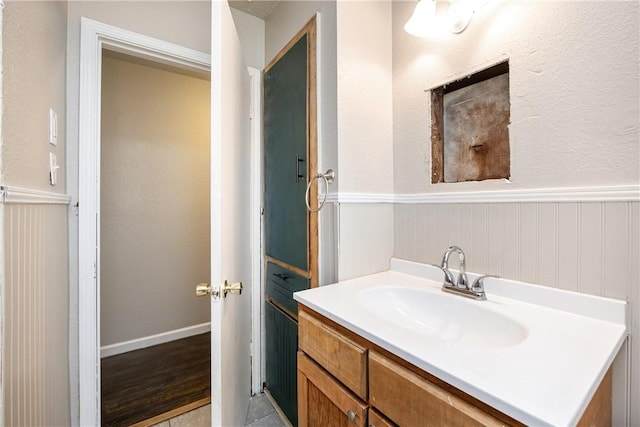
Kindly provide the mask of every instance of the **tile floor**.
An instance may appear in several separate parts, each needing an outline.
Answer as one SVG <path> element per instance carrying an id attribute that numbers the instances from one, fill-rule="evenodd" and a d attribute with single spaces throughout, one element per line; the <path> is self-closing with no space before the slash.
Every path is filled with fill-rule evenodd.
<path id="1" fill-rule="evenodd" d="M 245 427 L 286 427 L 287 425 L 280 417 L 265 394 L 254 395 L 250 400 L 248 412 L 245 422 Z M 155 425 L 154 427 L 211 427 L 211 409 L 209 404 L 202 407 Z"/>

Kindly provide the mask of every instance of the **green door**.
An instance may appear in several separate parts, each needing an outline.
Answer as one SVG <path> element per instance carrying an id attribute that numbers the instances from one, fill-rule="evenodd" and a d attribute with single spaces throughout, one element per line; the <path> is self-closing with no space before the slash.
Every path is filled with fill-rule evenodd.
<path id="1" fill-rule="evenodd" d="M 293 46 L 264 75 L 264 156 L 265 190 L 265 247 L 266 255 L 303 270 L 308 270 L 307 212 L 305 204 L 305 192 L 307 180 L 308 161 L 307 154 L 307 36 L 305 35 Z"/>

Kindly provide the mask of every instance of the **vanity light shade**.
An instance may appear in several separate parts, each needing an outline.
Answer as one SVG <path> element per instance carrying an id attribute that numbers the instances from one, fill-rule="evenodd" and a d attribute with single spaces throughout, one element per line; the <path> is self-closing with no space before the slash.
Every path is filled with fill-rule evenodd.
<path id="1" fill-rule="evenodd" d="M 447 22 L 449 30 L 450 31 L 455 34 L 460 33 L 466 29 L 469 24 L 474 13 L 475 6 L 476 4 L 480 5 L 486 3 L 486 1 L 483 2 L 470 0 L 450 0 L 450 3 L 447 16 Z"/>
<path id="2" fill-rule="evenodd" d="M 404 26 L 404 30 L 408 33 L 417 37 L 425 37 L 429 34 L 434 18 L 436 7 L 436 0 L 419 0 L 411 17 Z"/>

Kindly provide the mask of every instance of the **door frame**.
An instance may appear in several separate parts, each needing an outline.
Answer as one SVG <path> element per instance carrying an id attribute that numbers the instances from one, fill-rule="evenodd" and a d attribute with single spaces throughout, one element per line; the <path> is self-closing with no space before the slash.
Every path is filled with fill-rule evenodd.
<path id="1" fill-rule="evenodd" d="M 100 146 L 101 80 L 102 50 L 107 49 L 159 63 L 201 73 L 210 73 L 211 55 L 82 17 L 81 21 L 79 115 L 79 136 L 78 159 L 79 163 L 78 192 L 79 207 L 78 216 L 78 358 L 79 425 L 100 425 L 100 319 L 99 315 L 100 305 L 100 238 L 99 229 L 100 207 Z"/>
<path id="2" fill-rule="evenodd" d="M 263 201 L 262 180 L 262 70 L 252 67 L 248 67 L 251 84 L 251 107 L 250 111 L 251 117 L 251 180 L 250 184 L 251 190 L 250 200 L 251 206 L 250 220 L 251 264 L 251 276 L 252 280 L 251 299 L 252 330 L 251 337 L 251 363 L 252 367 L 251 380 L 251 394 L 258 394 L 262 392 L 264 380 L 263 358 L 264 328 L 264 278 L 262 273 L 263 259 L 263 240 L 262 205 Z"/>

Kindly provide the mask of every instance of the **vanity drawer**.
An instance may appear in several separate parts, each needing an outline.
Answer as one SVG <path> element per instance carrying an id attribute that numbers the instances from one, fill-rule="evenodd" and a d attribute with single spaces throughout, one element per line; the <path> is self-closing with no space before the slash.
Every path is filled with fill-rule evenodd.
<path id="1" fill-rule="evenodd" d="M 367 350 L 339 332 L 303 311 L 301 311 L 298 318 L 299 322 L 299 348 L 308 355 L 363 400 L 367 399 Z"/>
<path id="2" fill-rule="evenodd" d="M 501 426 L 506 425 L 497 419 L 432 382 L 419 376 L 406 368 L 371 350 L 369 354 L 369 402 L 395 423 L 404 427 L 421 426 L 439 426 L 443 425 L 458 426 Z"/>

